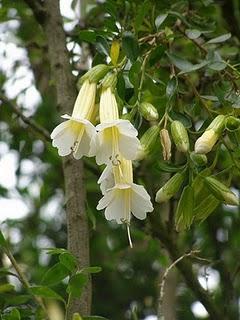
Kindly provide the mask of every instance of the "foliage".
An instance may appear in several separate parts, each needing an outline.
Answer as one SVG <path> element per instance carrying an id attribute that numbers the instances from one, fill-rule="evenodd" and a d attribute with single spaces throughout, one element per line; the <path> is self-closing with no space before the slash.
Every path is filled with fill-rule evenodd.
<path id="1" fill-rule="evenodd" d="M 239 88 L 239 63 L 240 19 L 234 12 L 235 1 L 219 1 L 205 0 L 190 1 L 120 0 L 107 0 L 98 4 L 82 1 L 83 24 L 77 23 L 71 31 L 66 31 L 71 64 L 77 82 L 88 68 L 84 62 L 85 49 L 92 59 L 92 66 L 108 64 L 117 71 L 117 99 L 121 116 L 131 121 L 138 130 L 140 139 L 151 126 L 158 125 L 160 129 L 168 130 L 171 142 L 171 158 L 164 160 L 163 154 L 167 147 L 160 138 L 156 139 L 143 160 L 134 162 L 136 182 L 145 186 L 154 202 L 157 191 L 176 173 L 184 173 L 182 184 L 169 201 L 169 205 L 154 203 L 155 211 L 144 221 L 132 220 L 131 227 L 134 248 L 129 249 L 125 228 L 106 221 L 96 208 L 101 195 L 96 180 L 101 172 L 92 159 L 84 159 L 87 196 L 86 208 L 89 220 L 91 266 L 82 268 L 77 265 L 76 258 L 66 248 L 66 230 L 63 174 L 61 160 L 56 151 L 42 135 L 15 115 L 9 104 L 3 101 L 0 108 L 1 144 L 17 156 L 16 184 L 12 191 L 0 185 L 0 198 L 11 198 L 13 191 L 28 205 L 28 214 L 21 219 L 3 221 L 0 237 L 1 252 L 0 273 L 0 306 L 2 319 L 43 319 L 42 310 L 32 296 L 43 298 L 46 305 L 53 299 L 63 312 L 66 308 L 69 297 L 80 297 L 91 273 L 93 280 L 93 313 L 112 319 L 141 319 L 148 315 L 158 313 L 159 277 L 174 257 L 161 236 L 161 228 L 169 233 L 174 245 L 183 254 L 194 248 L 200 250 L 200 256 L 211 261 L 205 262 L 188 258 L 197 273 L 201 271 L 201 264 L 218 272 L 220 280 L 213 292 L 209 292 L 213 303 L 228 314 L 229 319 L 238 319 L 237 301 L 240 293 L 239 268 L 236 263 L 239 259 L 239 208 L 226 205 L 226 198 L 207 186 L 209 179 L 221 182 L 220 191 L 232 188 L 234 192 L 239 194 L 240 161 Z M 17 20 L 17 27 L 12 29 L 12 42 L 27 53 L 26 61 L 16 59 L 11 74 L 3 68 L 0 74 L 2 95 L 6 96 L 6 84 L 18 71 L 24 62 L 34 75 L 34 83 L 42 99 L 34 110 L 29 111 L 19 97 L 26 95 L 28 88 L 24 88 L 16 98 L 20 111 L 50 132 L 60 121 L 48 57 L 46 37 L 31 11 L 23 0 L 14 2 L 1 0 L 0 19 L 3 26 Z M 174 307 L 177 319 L 195 319 L 190 306 L 199 298 L 193 295 L 189 283 L 183 284 L 186 279 L 178 277 L 175 290 L 178 299 Z M 207 162 L 195 154 L 194 145 L 218 115 L 224 115 L 224 125 L 217 134 L 217 141 L 206 155 Z M 180 121 L 186 130 L 189 140 L 189 150 L 180 151 L 171 131 L 173 121 Z M 19 275 L 4 261 L 9 252 L 13 254 L 27 276 L 30 286 L 19 285 Z M 158 113 L 160 119 L 150 118 L 143 105 Z M 25 163 L 30 163 L 33 168 L 30 173 L 24 173 Z M 72 8 L 77 11 L 76 1 L 72 1 Z M 78 45 L 82 48 L 81 55 L 75 49 Z M 14 241 L 14 235 L 17 231 L 19 241 Z M 82 319 L 103 319 L 96 316 Z M 234 18 L 229 19 L 229 10 Z"/>

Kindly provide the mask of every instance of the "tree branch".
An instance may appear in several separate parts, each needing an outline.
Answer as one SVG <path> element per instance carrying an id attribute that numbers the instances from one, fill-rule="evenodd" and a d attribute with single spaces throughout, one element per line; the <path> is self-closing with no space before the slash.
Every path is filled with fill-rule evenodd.
<path id="1" fill-rule="evenodd" d="M 197 278 L 192 269 L 192 264 L 186 259 L 180 259 L 183 255 L 181 254 L 179 249 L 172 236 L 166 229 L 158 217 L 154 214 L 150 216 L 151 222 L 151 231 L 153 236 L 159 239 L 164 246 L 167 250 L 173 262 L 178 261 L 176 266 L 188 286 L 204 306 L 208 312 L 211 320 L 222 319 L 221 308 L 218 306 L 216 306 L 207 293 L 200 285 Z"/>
<path id="2" fill-rule="evenodd" d="M 44 31 L 47 40 L 49 59 L 51 67 L 51 73 L 56 88 L 58 109 L 61 114 L 67 113 L 71 113 L 77 93 L 74 78 L 72 74 L 68 53 L 66 47 L 66 39 L 62 24 L 62 19 L 59 6 L 59 1 L 44 1 L 43 3 L 46 14 L 45 19 L 39 19 L 39 8 L 34 0 L 25 0 L 27 4 L 31 7 L 37 20 L 41 25 Z M 83 164 L 81 160 L 77 161 L 68 156 L 63 159 L 63 168 L 65 184 L 65 190 L 67 213 L 68 241 L 68 248 L 77 258 L 79 267 L 89 266 L 89 238 L 88 221 L 85 209 L 86 194 L 84 185 Z M 67 312 L 67 319 L 71 320 L 73 315 L 76 311 L 82 315 L 89 315 L 91 307 L 91 280 L 82 295 L 80 299 L 71 299 Z"/>
<path id="3" fill-rule="evenodd" d="M 13 112 L 19 116 L 22 120 L 25 123 L 29 126 L 35 131 L 41 135 L 44 139 L 44 140 L 51 141 L 50 135 L 48 131 L 43 127 L 41 126 L 32 119 L 28 117 L 27 117 L 21 112 L 19 107 L 12 101 L 10 100 L 4 95 L 0 93 L 0 100 L 11 108 Z"/>

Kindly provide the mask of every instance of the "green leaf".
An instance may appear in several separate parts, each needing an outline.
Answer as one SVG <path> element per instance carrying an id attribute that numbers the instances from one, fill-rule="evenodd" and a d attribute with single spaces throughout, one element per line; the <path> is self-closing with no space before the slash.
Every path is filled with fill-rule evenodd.
<path id="1" fill-rule="evenodd" d="M 128 58 L 133 62 L 136 60 L 139 54 L 139 48 L 138 43 L 135 38 L 132 32 L 124 32 L 122 40 L 122 46 L 123 50 Z"/>
<path id="2" fill-rule="evenodd" d="M 171 77 L 173 78 L 169 80 L 166 88 L 166 97 L 167 95 L 168 99 L 170 99 L 176 94 L 178 86 L 178 80 L 176 76 L 173 76 L 175 77 Z"/>
<path id="3" fill-rule="evenodd" d="M 174 54 L 170 54 L 169 52 L 166 52 L 171 61 L 177 68 L 181 70 L 180 74 L 192 72 L 200 69 L 208 64 L 210 62 L 206 61 L 206 60 L 194 65 L 188 61 L 183 59 L 180 57 Z"/>
<path id="4" fill-rule="evenodd" d="M 69 275 L 69 269 L 65 267 L 62 263 L 57 263 L 51 268 L 47 271 L 42 280 L 42 283 L 45 284 L 49 286 L 57 284 L 60 282 Z"/>
<path id="5" fill-rule="evenodd" d="M 95 267 L 86 267 L 82 269 L 81 268 L 81 272 L 92 273 L 98 273 L 102 271 L 102 268 L 98 266 L 93 266 Z"/>
<path id="6" fill-rule="evenodd" d="M 218 37 L 212 39 L 206 42 L 206 43 L 210 44 L 221 43 L 227 41 L 230 37 L 231 39 L 231 33 L 227 33 L 227 34 L 222 35 Z"/>
<path id="7" fill-rule="evenodd" d="M 160 45 L 156 47 L 151 53 L 149 59 L 149 65 L 152 66 L 158 62 L 159 62 L 163 55 L 164 55 L 166 48 L 165 46 Z"/>
<path id="8" fill-rule="evenodd" d="M 158 16 L 157 17 L 155 20 L 155 25 L 158 30 L 159 28 L 163 22 L 164 22 L 168 15 L 167 13 L 165 14 L 161 14 Z"/>
<path id="9" fill-rule="evenodd" d="M 67 250 L 63 248 L 44 248 L 42 249 L 47 251 L 47 254 L 55 255 L 56 254 L 68 253 L 68 250 Z"/>
<path id="10" fill-rule="evenodd" d="M 168 163 L 165 161 L 159 161 L 156 166 L 156 169 L 164 172 L 172 173 L 182 171 L 185 166 L 186 165 L 180 166 L 179 166 L 172 164 Z"/>
<path id="11" fill-rule="evenodd" d="M 189 39 L 196 39 L 200 37 L 201 35 L 201 31 L 200 31 L 196 29 L 187 29 L 186 28 L 185 33 Z"/>
<path id="12" fill-rule="evenodd" d="M 135 28 L 137 32 L 141 26 L 146 15 L 147 15 L 150 8 L 150 4 L 149 0 L 145 0 L 141 5 L 137 6 L 137 11 L 135 19 Z"/>
<path id="13" fill-rule="evenodd" d="M 96 50 L 102 55 L 109 56 L 109 54 L 110 50 L 109 45 L 107 41 L 104 37 L 100 36 L 97 36 L 96 41 Z"/>
<path id="14" fill-rule="evenodd" d="M 81 31 L 80 31 L 78 35 L 79 35 L 79 39 L 82 41 L 84 41 L 90 43 L 94 43 L 96 40 L 96 35 L 94 31 L 92 30 L 83 30 Z"/>
<path id="15" fill-rule="evenodd" d="M 66 268 L 72 272 L 76 269 L 77 265 L 77 261 L 75 257 L 76 256 L 74 256 L 70 253 L 66 252 L 68 253 L 64 253 L 60 254 L 59 259 L 60 263 L 64 265 Z"/>
<path id="16" fill-rule="evenodd" d="M 99 316 L 87 316 L 82 318 L 84 319 L 82 320 L 109 320 L 107 318 Z"/>
<path id="17" fill-rule="evenodd" d="M 64 299 L 61 296 L 51 289 L 45 286 L 34 286 L 30 288 L 31 293 L 34 295 L 42 297 L 48 299 L 54 299 L 62 301 L 65 303 Z"/>
<path id="18" fill-rule="evenodd" d="M 19 309 L 13 308 L 10 313 L 9 315 L 8 313 L 7 319 L 10 320 L 19 320 L 21 319 L 20 312 L 17 310 Z"/>
<path id="19" fill-rule="evenodd" d="M 191 128 L 192 126 L 192 121 L 191 119 L 187 114 L 173 111 L 172 110 L 169 114 L 172 119 L 173 120 L 177 120 L 181 122 L 185 127 L 186 128 Z"/>
<path id="20" fill-rule="evenodd" d="M 80 273 L 76 273 L 78 274 L 73 275 L 70 279 L 68 284 L 67 291 L 72 297 L 79 298 L 81 295 L 83 291 L 84 287 L 88 281 L 88 277 L 86 274 Z"/>
<path id="21" fill-rule="evenodd" d="M 142 65 L 140 61 L 138 60 L 132 64 L 132 66 L 129 71 L 129 79 L 132 84 L 137 91 L 140 81 L 140 79 L 139 74 L 141 70 L 141 65 Z"/>
<path id="22" fill-rule="evenodd" d="M 7 243 L 4 236 L 2 232 L 0 230 L 0 245 L 4 247 L 8 246 L 7 245 Z"/>
<path id="23" fill-rule="evenodd" d="M 14 285 L 7 283 L 5 284 L 1 284 L 0 287 L 0 293 L 10 292 L 14 290 L 15 289 Z"/>
<path id="24" fill-rule="evenodd" d="M 194 214 L 193 216 L 194 202 L 194 194 L 192 186 L 187 185 L 184 189 L 182 193 L 179 201 L 178 204 L 175 217 L 175 221 L 177 230 L 186 229 L 188 229 L 191 225 L 193 220 Z"/>

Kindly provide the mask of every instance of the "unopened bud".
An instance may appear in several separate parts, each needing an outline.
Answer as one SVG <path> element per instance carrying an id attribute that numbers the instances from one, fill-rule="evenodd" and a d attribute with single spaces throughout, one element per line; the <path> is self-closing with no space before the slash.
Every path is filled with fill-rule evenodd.
<path id="1" fill-rule="evenodd" d="M 82 320 L 82 317 L 78 314 L 80 313 L 74 313 L 72 319 L 73 320 Z"/>
<path id="2" fill-rule="evenodd" d="M 225 202 L 226 204 L 233 205 L 239 205 L 239 200 L 237 196 L 227 187 L 221 182 L 216 179 L 212 177 L 208 177 L 204 179 L 208 187 L 215 197 L 221 201 Z"/>
<path id="3" fill-rule="evenodd" d="M 189 140 L 187 131 L 184 126 L 180 121 L 173 121 L 171 125 L 171 133 L 175 144 L 178 150 L 178 151 L 186 153 L 189 149 Z"/>
<path id="4" fill-rule="evenodd" d="M 166 160 L 170 160 L 171 156 L 171 140 L 167 129 L 162 129 L 160 132 L 160 139 L 163 150 L 163 159 Z"/>
<path id="5" fill-rule="evenodd" d="M 211 123 L 207 128 L 206 130 L 200 138 L 198 138 L 195 144 L 195 151 L 196 153 L 205 154 L 211 151 L 213 147 L 217 141 L 225 125 L 225 116 L 223 115 L 218 115 Z"/>
<path id="6" fill-rule="evenodd" d="M 103 88 L 107 88 L 110 87 L 115 88 L 117 81 L 117 74 L 114 72 L 111 72 L 107 73 L 102 81 L 102 83 L 101 84 Z"/>
<path id="7" fill-rule="evenodd" d="M 140 146 L 138 150 L 136 158 L 137 160 L 141 160 L 144 158 L 153 151 L 155 144 L 159 134 L 159 128 L 157 125 L 153 125 L 155 126 L 150 127 L 143 135 L 140 140 Z"/>
<path id="8" fill-rule="evenodd" d="M 116 66 L 118 61 L 120 49 L 120 44 L 118 40 L 113 40 L 110 51 L 110 55 L 111 59 L 113 65 Z"/>
<path id="9" fill-rule="evenodd" d="M 225 124 L 225 116 L 223 115 L 218 115 L 210 124 L 207 128 L 206 131 L 211 129 L 215 130 L 213 131 L 218 134 L 219 136 L 224 128 Z"/>
<path id="10" fill-rule="evenodd" d="M 206 155 L 205 154 L 201 154 L 193 152 L 191 152 L 190 155 L 191 160 L 193 161 L 196 166 L 202 166 L 206 165 L 208 160 L 207 159 Z"/>
<path id="11" fill-rule="evenodd" d="M 167 201 L 175 195 L 179 190 L 183 182 L 184 178 L 184 174 L 182 173 L 177 173 L 169 179 L 164 186 L 159 189 L 156 195 L 155 201 L 159 203 L 165 202 Z"/>
<path id="12" fill-rule="evenodd" d="M 82 83 L 87 79 L 88 79 L 90 83 L 95 82 L 97 83 L 99 81 L 106 75 L 109 70 L 110 67 L 104 64 L 99 64 L 90 69 L 86 74 L 81 77 L 80 82 Z"/>
<path id="13" fill-rule="evenodd" d="M 205 131 L 201 137 L 197 139 L 196 143 L 195 144 L 195 152 L 201 154 L 205 154 L 210 152 L 217 141 L 219 136 L 213 129 L 211 129 L 206 131 Z"/>
<path id="14" fill-rule="evenodd" d="M 240 119 L 237 118 L 233 116 L 229 116 L 226 120 L 226 128 L 230 131 L 234 131 L 239 129 L 240 127 Z"/>
<path id="15" fill-rule="evenodd" d="M 142 102 L 139 107 L 139 111 L 140 113 L 146 120 L 151 121 L 158 120 L 159 117 L 157 109 L 150 103 L 146 102 Z"/>

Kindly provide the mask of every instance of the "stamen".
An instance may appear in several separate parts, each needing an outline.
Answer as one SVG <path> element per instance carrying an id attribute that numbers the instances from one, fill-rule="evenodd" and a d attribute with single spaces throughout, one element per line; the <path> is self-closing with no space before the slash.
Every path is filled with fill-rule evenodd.
<path id="1" fill-rule="evenodd" d="M 126 226 L 127 224 L 127 231 L 128 237 L 130 248 L 133 248 L 133 246 L 131 238 L 130 230 L 130 226 L 127 222 Z"/>

